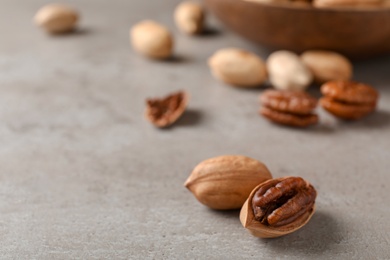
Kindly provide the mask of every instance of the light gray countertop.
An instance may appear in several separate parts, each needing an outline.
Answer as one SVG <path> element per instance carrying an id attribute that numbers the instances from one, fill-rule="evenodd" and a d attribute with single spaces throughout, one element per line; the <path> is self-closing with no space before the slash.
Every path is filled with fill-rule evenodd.
<path id="1" fill-rule="evenodd" d="M 47 1 L 39 0 L 0 0 L 0 259 L 390 259 L 390 59 L 382 58 L 355 63 L 355 79 L 372 84 L 380 90 L 381 96 L 378 112 L 362 121 L 343 124 L 319 109 L 322 124 L 304 131 L 272 125 L 258 115 L 258 96 L 263 89 L 243 90 L 227 86 L 213 79 L 206 64 L 207 58 L 219 48 L 233 46 L 253 50 L 266 59 L 268 53 L 229 32 L 213 19 L 209 22 L 216 31 L 208 36 L 191 38 L 178 33 L 173 24 L 172 13 L 177 0 L 153 1 L 106 1 L 100 0 L 66 1 L 79 9 L 83 16 L 80 33 L 59 37 L 49 37 L 31 23 L 35 11 Z M 278 239 L 265 240 L 252 237 L 240 224 L 237 211 L 225 212 L 212 211 L 200 204 L 182 185 L 194 167 L 202 160 L 224 154 L 242 154 L 264 161 L 275 177 L 298 175 L 310 181 L 318 190 L 317 211 L 307 226 L 295 233 Z M 128 32 L 132 24 L 144 18 L 151 18 L 169 26 L 175 32 L 177 60 L 168 62 L 150 61 L 134 53 L 129 45 Z M 179 89 L 185 89 L 192 95 L 188 111 L 173 128 L 158 131 L 143 118 L 145 98 L 165 95 Z M 311 92 L 318 95 L 318 89 L 312 88 Z"/>

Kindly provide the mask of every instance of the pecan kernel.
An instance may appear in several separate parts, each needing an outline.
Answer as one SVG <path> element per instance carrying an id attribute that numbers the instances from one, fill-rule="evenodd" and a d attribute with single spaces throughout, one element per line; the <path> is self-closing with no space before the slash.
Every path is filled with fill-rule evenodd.
<path id="1" fill-rule="evenodd" d="M 321 91 L 324 96 L 320 101 L 321 106 L 330 113 L 337 117 L 348 120 L 354 120 L 359 119 L 375 111 L 379 96 L 379 92 L 371 86 L 366 84 L 352 81 L 331 81 L 321 85 Z"/>
<path id="2" fill-rule="evenodd" d="M 273 122 L 285 125 L 299 127 L 307 127 L 316 124 L 318 121 L 318 116 L 313 111 L 317 105 L 317 100 L 308 94 L 303 92 L 293 91 L 267 90 L 262 93 L 260 100 L 262 106 L 259 112 L 261 115 Z"/>
<path id="3" fill-rule="evenodd" d="M 276 179 L 269 182 L 258 190 L 255 194 L 252 201 L 252 207 L 255 219 L 265 225 L 277 227 L 292 223 L 293 221 L 297 219 L 306 212 L 312 209 L 316 198 L 316 192 L 313 186 L 308 183 L 300 177 L 290 177 L 282 180 Z"/>

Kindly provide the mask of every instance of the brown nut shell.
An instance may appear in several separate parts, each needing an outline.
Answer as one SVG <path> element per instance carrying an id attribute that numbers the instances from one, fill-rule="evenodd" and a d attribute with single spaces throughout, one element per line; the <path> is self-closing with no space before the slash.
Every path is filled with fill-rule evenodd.
<path id="1" fill-rule="evenodd" d="M 239 87 L 256 87 L 262 84 L 267 78 L 267 73 L 265 64 L 262 58 L 253 53 L 241 49 L 233 48 L 225 48 L 217 51 L 208 59 L 208 64 L 214 77 L 228 84 Z"/>
<path id="2" fill-rule="evenodd" d="M 344 56 L 338 53 L 330 51 L 320 50 L 310 50 L 305 52 L 300 56 L 303 62 L 311 71 L 314 77 L 314 81 L 321 84 L 333 80 L 348 80 L 352 77 L 353 71 L 353 67 L 350 61 Z"/>
<path id="3" fill-rule="evenodd" d="M 262 183 L 255 187 L 244 204 L 241 210 L 240 215 L 240 220 L 243 226 L 250 231 L 251 234 L 257 237 L 264 238 L 271 238 L 278 237 L 289 234 L 301 228 L 309 222 L 315 211 L 315 200 L 312 205 L 302 213 L 291 222 L 285 224 L 280 226 L 271 226 L 256 220 L 255 214 L 253 208 L 252 202 L 256 194 L 261 188 L 271 184 L 272 188 L 273 186 L 272 182 L 276 181 L 279 183 L 283 181 L 287 180 L 291 178 L 297 178 L 302 179 L 298 177 L 281 177 L 283 178 L 274 179 L 266 181 Z M 314 189 L 306 180 L 305 185 L 309 186 Z"/>
<path id="4" fill-rule="evenodd" d="M 147 57 L 154 59 L 167 59 L 171 57 L 173 52 L 174 44 L 174 39 L 171 33 L 168 28 L 163 25 L 151 20 L 145 20 L 136 24 L 131 28 L 130 33 L 130 41 L 134 49 L 139 53 Z"/>
<path id="5" fill-rule="evenodd" d="M 179 4 L 176 8 L 174 14 L 174 19 L 177 26 L 182 32 L 192 35 L 201 33 L 203 31 L 205 16 L 205 12 L 201 5 L 195 2 L 190 1 L 186 1 Z"/>
<path id="6" fill-rule="evenodd" d="M 57 34 L 66 33 L 72 31 L 76 26 L 79 19 L 79 15 L 77 11 L 71 7 L 61 4 L 49 4 L 42 7 L 36 14 L 34 18 L 34 22 L 39 26 L 46 30 L 49 33 L 53 34 Z"/>
<path id="7" fill-rule="evenodd" d="M 272 175 L 264 164 L 254 159 L 245 156 L 237 155 L 227 155 L 209 159 L 202 162 L 196 166 L 187 180 L 184 185 L 192 192 L 199 202 L 211 208 L 221 210 L 236 209 L 241 208 L 251 191 L 260 183 L 272 178 Z"/>
<path id="8" fill-rule="evenodd" d="M 146 100 L 146 107 L 145 116 L 151 123 L 160 128 L 167 127 L 171 125 L 178 120 L 185 111 L 189 100 L 189 96 L 186 92 L 182 91 L 177 91 L 179 92 L 172 93 L 165 97 L 161 98 L 150 98 Z"/>

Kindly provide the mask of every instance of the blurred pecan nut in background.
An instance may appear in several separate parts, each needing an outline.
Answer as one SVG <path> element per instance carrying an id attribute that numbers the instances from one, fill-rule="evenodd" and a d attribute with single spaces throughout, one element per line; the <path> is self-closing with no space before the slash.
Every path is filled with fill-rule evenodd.
<path id="1" fill-rule="evenodd" d="M 260 114 L 262 115 L 271 121 L 280 124 L 298 127 L 305 127 L 316 124 L 318 121 L 318 116 L 312 112 L 317 107 L 317 100 L 305 92 L 297 91 L 268 90 L 263 92 L 260 97 L 260 101 L 263 107 L 260 110 Z"/>
<path id="2" fill-rule="evenodd" d="M 321 106 L 330 113 L 339 118 L 352 120 L 361 118 L 375 111 L 379 95 L 377 91 L 372 87 L 366 84 L 350 81 L 330 81 L 321 86 L 321 91 L 324 96 L 320 101 Z"/>

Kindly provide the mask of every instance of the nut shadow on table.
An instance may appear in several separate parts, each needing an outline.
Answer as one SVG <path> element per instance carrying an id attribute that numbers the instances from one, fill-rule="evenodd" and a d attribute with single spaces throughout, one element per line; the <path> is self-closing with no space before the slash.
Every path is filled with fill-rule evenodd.
<path id="1" fill-rule="evenodd" d="M 178 126 L 176 127 L 187 126 L 193 126 L 198 124 L 201 123 L 203 116 L 202 112 L 199 110 L 191 109 L 187 109 L 180 119 L 179 119 L 173 127 Z"/>
<path id="2" fill-rule="evenodd" d="M 378 110 L 371 114 L 361 119 L 357 120 L 352 120 L 348 121 L 348 120 L 337 119 L 331 115 L 327 115 L 327 118 L 322 120 L 322 122 L 316 126 L 306 129 L 296 129 L 302 131 L 307 131 L 308 133 L 330 135 L 337 133 L 335 132 L 352 131 L 364 129 L 373 130 L 388 127 L 390 124 L 390 111 L 384 110 L 380 108 Z M 330 123 L 327 121 L 333 121 Z"/>
<path id="3" fill-rule="evenodd" d="M 388 126 L 390 123 L 390 111 L 387 111 L 379 109 L 367 117 L 357 121 L 342 121 L 340 122 L 340 126 L 344 128 L 357 128 L 355 129 L 363 128 L 374 129 Z"/>
<path id="4" fill-rule="evenodd" d="M 209 26 L 205 28 L 202 33 L 197 36 L 200 37 L 216 37 L 221 35 L 222 33 L 221 29 L 217 29 L 216 27 Z"/>
<path id="5" fill-rule="evenodd" d="M 193 59 L 193 58 L 187 55 L 184 55 L 179 53 L 175 53 L 169 58 L 162 60 L 157 60 L 158 62 L 165 63 L 170 63 L 174 64 L 179 63 L 188 63 L 192 61 Z"/>
<path id="6" fill-rule="evenodd" d="M 83 28 L 78 28 L 74 30 L 67 32 L 59 34 L 47 35 L 53 38 L 65 38 L 69 37 L 69 38 L 73 37 L 86 36 L 91 34 L 94 33 L 94 29 L 93 29 L 89 27 L 81 27 Z"/>
<path id="7" fill-rule="evenodd" d="M 341 237 L 337 230 L 342 223 L 339 223 L 336 218 L 327 212 L 317 211 L 308 224 L 298 231 L 283 237 L 271 239 L 259 239 L 258 243 L 266 243 L 268 248 L 279 253 L 285 253 L 291 255 L 296 255 L 300 252 L 306 252 L 312 255 L 320 255 L 329 250 L 335 245 L 340 243 Z"/>

